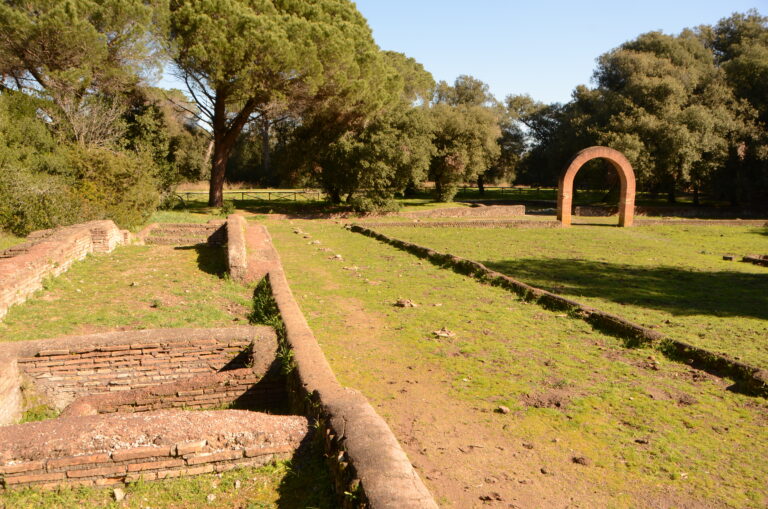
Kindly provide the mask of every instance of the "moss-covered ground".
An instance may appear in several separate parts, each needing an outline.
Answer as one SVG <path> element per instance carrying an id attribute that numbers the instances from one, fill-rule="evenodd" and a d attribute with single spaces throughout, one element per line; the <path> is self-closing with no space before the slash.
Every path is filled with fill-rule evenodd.
<path id="1" fill-rule="evenodd" d="M 576 225 L 569 229 L 408 228 L 382 227 L 376 229 L 388 235 L 481 262 L 494 269 L 532 285 L 543 288 L 656 329 L 667 335 L 768 369 L 768 268 L 722 259 L 725 254 L 736 255 L 736 260 L 747 254 L 768 254 L 768 229 L 753 226 L 644 225 L 631 228 L 620 228 L 597 225 Z"/>
<path id="2" fill-rule="evenodd" d="M 727 391 L 727 382 L 668 360 L 649 349 L 626 349 L 620 340 L 597 332 L 585 323 L 525 302 L 504 290 L 481 284 L 330 222 L 274 221 L 268 223 L 295 294 L 342 384 L 362 389 L 385 416 L 443 504 L 458 507 L 467 502 L 449 486 L 476 483 L 511 472 L 515 493 L 522 494 L 534 486 L 554 494 L 565 484 L 584 501 L 616 507 L 640 507 L 658 504 L 752 507 L 768 503 L 766 487 L 768 443 L 768 402 Z M 600 255 L 585 244 L 611 243 L 610 253 L 645 252 L 650 266 L 669 264 L 669 254 L 706 245 L 713 254 L 723 247 L 748 249 L 765 242 L 760 232 L 745 230 L 727 238 L 728 230 L 629 229 L 640 240 L 637 246 L 615 236 L 618 229 L 594 228 L 530 231 L 405 229 L 390 232 L 452 252 L 469 251 L 484 262 L 520 233 L 528 236 L 510 256 L 527 246 L 529 251 L 580 257 L 584 263 L 613 263 L 608 253 Z M 417 423 L 435 407 L 450 407 L 452 424 L 465 423 L 465 444 L 480 443 L 472 454 L 487 454 L 479 473 L 457 474 L 471 460 L 468 454 L 446 452 L 439 419 L 429 425 Z M 731 295 L 766 299 L 738 278 L 760 278 L 753 268 L 732 263 Z M 427 373 L 434 383 L 424 400 L 414 399 L 412 379 Z M 668 298 L 673 301 L 679 272 L 659 273 L 651 281 L 669 276 Z M 644 244 L 649 238 L 676 247 L 663 258 L 660 251 Z M 752 308 L 751 325 L 766 327 L 757 307 Z M 584 267 L 562 261 L 562 271 L 579 273 Z M 402 308 L 393 305 L 399 299 L 411 299 L 418 306 Z M 526 472 L 532 462 L 548 473 Z M 439 475 L 440 468 L 453 469 L 448 480 Z M 442 244 L 432 234 L 454 235 Z M 509 414 L 493 412 L 501 405 L 509 407 Z M 573 461 L 580 456 L 587 458 L 587 467 Z M 570 237 L 567 247 L 553 247 Z M 735 314 L 736 304 L 724 308 Z M 307 235 L 292 233 L 296 227 Z"/>

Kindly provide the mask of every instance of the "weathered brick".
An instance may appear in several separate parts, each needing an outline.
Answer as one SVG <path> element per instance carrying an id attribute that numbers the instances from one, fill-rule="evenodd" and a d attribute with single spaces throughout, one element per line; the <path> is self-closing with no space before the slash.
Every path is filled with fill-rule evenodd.
<path id="1" fill-rule="evenodd" d="M 181 459 L 166 459 L 168 460 L 154 461 L 131 464 L 128 465 L 128 472 L 135 472 L 147 470 L 153 470 L 183 466 L 185 462 Z"/>
<path id="2" fill-rule="evenodd" d="M 170 470 L 158 471 L 156 474 L 158 479 L 164 479 L 180 477 L 181 475 L 185 473 L 185 470 L 180 470 Z"/>
<path id="3" fill-rule="evenodd" d="M 175 456 L 181 456 L 189 454 L 196 453 L 202 451 L 207 444 L 207 440 L 201 440 L 197 441 L 193 441 L 183 442 L 175 444 L 173 448 Z"/>
<path id="4" fill-rule="evenodd" d="M 108 486 L 120 484 L 123 484 L 125 476 L 120 476 L 118 477 L 108 477 L 97 479 L 93 481 L 96 486 Z"/>
<path id="5" fill-rule="evenodd" d="M 13 476 L 7 476 L 3 479 L 6 485 L 10 485 L 28 483 L 43 481 L 48 481 L 61 480 L 65 478 L 64 472 L 59 472 L 55 473 L 50 473 L 29 475 Z"/>
<path id="6" fill-rule="evenodd" d="M 203 390 L 201 389 L 197 389 L 199 390 L 183 391 L 179 391 L 177 392 L 177 396 L 182 397 L 187 397 L 192 396 L 203 395 Z"/>
<path id="7" fill-rule="evenodd" d="M 102 352 L 113 352 L 130 350 L 130 345 L 106 345 L 102 346 L 98 346 L 97 351 Z"/>
<path id="8" fill-rule="evenodd" d="M 206 464 L 198 466 L 185 469 L 184 472 L 187 475 L 196 475 L 213 472 L 214 470 L 214 465 L 210 464 Z"/>
<path id="9" fill-rule="evenodd" d="M 209 463 L 221 461 L 235 460 L 243 457 L 243 449 L 237 449 L 235 450 L 227 450 L 214 453 L 208 453 L 200 454 L 187 458 L 186 461 L 188 465 L 196 465 L 205 463 Z"/>
<path id="10" fill-rule="evenodd" d="M 66 472 L 67 478 L 96 477 L 113 476 L 116 474 L 125 474 L 126 470 L 126 466 L 116 465 L 110 465 L 91 469 L 70 470 Z"/>
<path id="11" fill-rule="evenodd" d="M 0 466 L 0 474 L 11 474 L 31 471 L 38 470 L 43 470 L 45 467 L 45 461 L 34 461 L 32 462 L 28 462 L 11 465 Z"/>
<path id="12" fill-rule="evenodd" d="M 245 449 L 245 457 L 251 457 L 269 454 L 274 454 L 290 452 L 293 450 L 290 446 L 286 445 L 285 446 L 267 447 L 262 447 L 258 446 L 250 447 Z"/>
<path id="13" fill-rule="evenodd" d="M 49 471 L 69 466 L 84 465 L 110 462 L 110 455 L 107 453 L 96 454 L 68 457 L 48 460 L 47 467 Z"/>
<path id="14" fill-rule="evenodd" d="M 137 482 L 142 480 L 145 481 L 149 481 L 158 479 L 158 472 L 140 472 L 138 473 L 134 473 L 128 474 L 125 478 L 125 483 L 130 483 Z"/>
<path id="15" fill-rule="evenodd" d="M 112 454 L 112 460 L 116 462 L 154 457 L 162 457 L 171 455 L 171 447 L 159 447 L 148 446 L 136 448 L 114 451 Z"/>
<path id="16" fill-rule="evenodd" d="M 48 350 L 42 350 L 37 353 L 38 357 L 50 356 L 54 356 L 69 355 L 70 351 L 67 349 L 50 349 Z"/>

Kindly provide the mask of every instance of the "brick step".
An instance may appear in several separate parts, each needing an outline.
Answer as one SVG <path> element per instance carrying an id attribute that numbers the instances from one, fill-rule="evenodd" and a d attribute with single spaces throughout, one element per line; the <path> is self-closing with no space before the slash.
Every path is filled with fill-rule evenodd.
<path id="1" fill-rule="evenodd" d="M 225 239 L 215 237 L 209 240 L 209 236 L 182 237 L 160 236 L 150 236 L 145 239 L 145 244 L 150 245 L 190 245 L 211 243 L 214 244 L 223 244 Z"/>

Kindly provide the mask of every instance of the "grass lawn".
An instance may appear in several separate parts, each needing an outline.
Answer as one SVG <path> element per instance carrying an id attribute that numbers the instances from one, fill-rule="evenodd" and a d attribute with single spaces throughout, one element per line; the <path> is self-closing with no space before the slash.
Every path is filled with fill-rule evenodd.
<path id="1" fill-rule="evenodd" d="M 26 302 L 12 307 L 0 326 L 0 340 L 9 341 L 49 338 L 61 335 L 84 334 L 103 331 L 171 327 L 213 327 L 246 324 L 251 305 L 252 290 L 230 280 L 226 274 L 226 252 L 216 247 L 123 246 L 108 254 L 90 255 L 60 276 L 46 281 L 45 287 Z"/>
<path id="2" fill-rule="evenodd" d="M 253 289 L 233 282 L 225 275 L 226 263 L 224 249 L 211 247 L 178 248 L 161 246 L 128 246 L 119 248 L 110 254 L 91 255 L 57 278 L 47 281 L 45 287 L 26 302 L 13 307 L 0 325 L 0 340 L 9 341 L 45 338 L 102 331 L 167 327 L 211 327 L 246 324 L 252 307 Z M 281 462 L 260 468 L 245 468 L 222 474 L 172 480 L 161 483 L 137 483 L 124 488 L 127 498 L 119 504 L 113 500 L 112 489 L 64 488 L 53 491 L 26 489 L 0 494 L 0 509 L 37 508 L 99 508 L 103 507 L 152 508 L 177 508 L 182 500 L 186 508 L 332 508 L 336 504 L 330 491 L 331 482 L 320 452 L 316 451 L 290 462 Z M 216 497 L 211 503 L 207 498 L 209 493 Z M 40 406 L 38 411 L 46 411 L 48 407 Z M 36 418 L 56 416 L 47 414 Z"/>
<path id="3" fill-rule="evenodd" d="M 728 392 L 724 381 L 666 359 L 649 349 L 624 349 L 620 340 L 594 331 L 586 323 L 522 302 L 510 293 L 439 268 L 396 249 L 344 229 L 330 221 L 268 221 L 268 225 L 283 262 L 294 293 L 341 383 L 361 389 L 386 419 L 441 505 L 464 508 L 483 505 L 480 497 L 497 495 L 521 506 L 556 506 L 575 501 L 586 507 L 701 506 L 754 507 L 768 503 L 765 479 L 768 475 L 767 401 Z M 461 230 L 450 246 L 470 245 L 481 252 L 484 245 L 491 250 L 498 243 L 474 239 L 472 230 Z M 436 230 L 397 230 L 424 239 Z M 419 307 L 394 307 L 399 298 L 412 299 Z M 733 269 L 751 277 L 751 268 L 731 265 Z M 509 408 L 509 414 L 494 412 L 501 404 Z M 662 235 L 636 228 L 634 234 Z M 291 232 L 297 225 L 309 238 Z M 582 235 L 589 229 L 573 228 L 574 235 Z M 545 241 L 530 241 L 533 251 Z M 485 235 L 495 236 L 500 230 L 484 230 Z"/>
<path id="4" fill-rule="evenodd" d="M 13 236 L 15 235 L 0 230 L 0 251 L 8 248 L 14 245 L 24 242 L 25 240 L 24 238 Z"/>
<path id="5" fill-rule="evenodd" d="M 558 293 L 656 329 L 668 335 L 745 361 L 768 369 L 768 269 L 745 263 L 723 261 L 722 254 L 768 254 L 768 232 L 765 228 L 724 226 L 654 225 L 625 228 L 581 225 L 566 229 L 401 228 L 379 227 L 380 232 L 441 251 L 472 259 L 530 284 Z"/>

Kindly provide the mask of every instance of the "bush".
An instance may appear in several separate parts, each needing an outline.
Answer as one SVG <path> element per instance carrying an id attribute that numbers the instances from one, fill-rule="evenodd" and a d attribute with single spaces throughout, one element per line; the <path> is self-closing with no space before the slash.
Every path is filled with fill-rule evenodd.
<path id="1" fill-rule="evenodd" d="M 392 198 L 388 197 L 373 195 L 355 195 L 350 199 L 350 204 L 355 211 L 365 213 L 379 213 L 396 212 L 399 210 L 400 206 L 398 202 Z"/>
<path id="2" fill-rule="evenodd" d="M 143 224 L 160 203 L 160 195 L 154 164 L 150 158 L 101 148 L 89 148 L 73 147 L 69 155 L 70 168 L 75 176 L 75 189 L 78 195 L 83 201 L 83 212 L 81 220 L 98 219 L 111 219 L 122 228 L 132 228 Z"/>
<path id="3" fill-rule="evenodd" d="M 32 231 L 51 228 L 64 224 L 76 223 L 82 215 L 81 201 L 73 192 L 67 181 L 62 177 L 39 173 L 35 174 L 27 170 L 0 166 L 0 226 L 18 236 L 26 236 Z"/>

